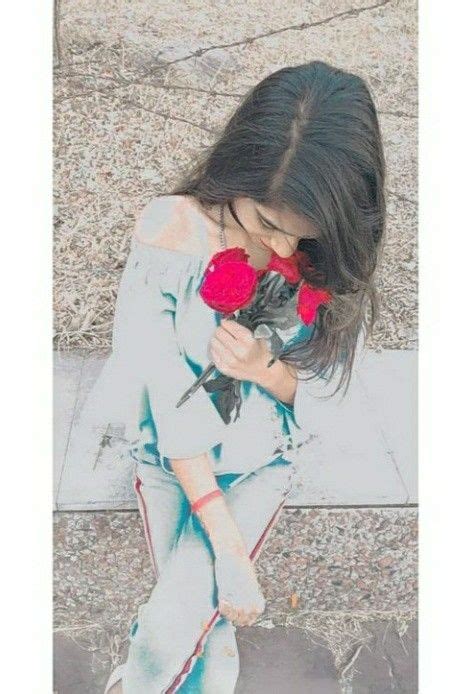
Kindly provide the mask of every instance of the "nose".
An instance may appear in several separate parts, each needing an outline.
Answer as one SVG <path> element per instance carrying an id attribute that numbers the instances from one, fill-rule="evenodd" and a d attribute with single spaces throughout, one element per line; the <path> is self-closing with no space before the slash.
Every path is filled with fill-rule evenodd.
<path id="1" fill-rule="evenodd" d="M 297 244 L 297 239 L 286 236 L 287 235 L 280 234 L 271 238 L 268 244 L 276 254 L 283 258 L 288 257 L 293 254 L 296 248 Z"/>

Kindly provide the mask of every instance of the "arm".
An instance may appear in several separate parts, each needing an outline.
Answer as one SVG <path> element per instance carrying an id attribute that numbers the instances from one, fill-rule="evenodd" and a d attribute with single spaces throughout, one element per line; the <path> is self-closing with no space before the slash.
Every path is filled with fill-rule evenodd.
<path id="1" fill-rule="evenodd" d="M 243 556 L 247 556 L 247 550 L 244 541 L 223 497 L 217 497 L 200 509 L 198 516 L 210 540 L 216 557 L 226 552 L 231 551 Z M 218 487 L 216 479 L 206 453 L 189 459 L 171 459 L 171 466 L 190 504 Z"/>
<path id="2" fill-rule="evenodd" d="M 253 565 L 249 557 L 245 543 L 225 501 L 224 497 L 219 496 L 204 504 L 196 513 L 209 538 L 215 557 L 214 571 L 218 590 L 218 609 L 223 616 L 239 625 L 251 625 L 264 610 L 265 602 L 260 589 Z M 171 459 L 171 465 L 190 504 L 218 487 L 206 453 L 192 458 L 182 459 Z"/>
<path id="3" fill-rule="evenodd" d="M 276 360 L 270 368 L 264 365 L 262 366 L 259 378 L 257 382 L 279 400 L 292 405 L 294 403 L 298 380 L 295 369 L 280 360 Z"/>

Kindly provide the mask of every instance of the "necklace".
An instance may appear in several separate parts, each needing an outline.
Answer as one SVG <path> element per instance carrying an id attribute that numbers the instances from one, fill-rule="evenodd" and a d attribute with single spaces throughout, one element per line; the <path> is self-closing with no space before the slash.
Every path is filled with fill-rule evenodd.
<path id="1" fill-rule="evenodd" d="M 227 247 L 227 243 L 225 235 L 224 218 L 224 203 L 222 203 L 220 207 L 220 232 L 219 236 L 220 240 L 220 245 L 222 249 L 226 249 Z"/>

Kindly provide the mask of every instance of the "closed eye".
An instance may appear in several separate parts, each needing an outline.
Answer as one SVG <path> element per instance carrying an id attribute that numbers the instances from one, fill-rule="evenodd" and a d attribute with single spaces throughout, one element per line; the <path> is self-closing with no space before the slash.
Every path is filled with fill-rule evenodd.
<path id="1" fill-rule="evenodd" d="M 285 235 L 293 237 L 297 235 L 295 235 L 290 233 L 277 227 L 270 223 L 270 221 L 265 219 L 259 212 L 258 214 L 261 225 L 265 228 L 271 231 L 276 231 Z"/>

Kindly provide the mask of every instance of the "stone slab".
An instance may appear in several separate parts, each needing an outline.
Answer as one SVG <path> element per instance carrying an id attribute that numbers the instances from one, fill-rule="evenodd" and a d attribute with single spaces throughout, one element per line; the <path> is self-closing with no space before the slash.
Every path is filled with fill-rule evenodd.
<path id="1" fill-rule="evenodd" d="M 363 358 L 359 373 L 360 381 L 365 389 L 372 416 L 376 418 L 395 466 L 408 493 L 407 503 L 418 503 L 417 447 L 418 443 L 418 399 L 417 394 L 418 372 L 418 354 L 417 350 L 394 351 L 388 350 L 381 353 L 368 351 Z"/>
<path id="2" fill-rule="evenodd" d="M 349 391 L 344 399 L 337 395 L 326 401 L 314 401 L 310 418 L 305 419 L 310 431 L 316 432 L 316 437 L 300 453 L 299 475 L 289 503 L 297 505 L 400 505 L 407 502 L 408 492 L 393 462 L 390 447 L 386 442 L 384 432 L 375 411 L 375 405 L 363 387 L 360 374 L 358 370 L 353 374 Z M 377 374 L 379 390 L 390 390 L 389 374 L 380 370 Z M 394 360 L 403 361 L 403 353 L 394 353 Z M 395 405 L 399 408 L 406 406 L 400 397 Z M 415 463 L 410 456 L 406 466 Z"/>
<path id="3" fill-rule="evenodd" d="M 240 674 L 235 694 L 306 694 L 311 691 L 320 694 L 389 694 L 393 692 L 412 694 L 417 693 L 417 659 L 416 624 L 412 623 L 401 638 L 385 623 L 380 620 L 369 625 L 373 637 L 361 649 L 346 677 L 340 680 L 339 671 L 335 666 L 333 655 L 327 647 L 314 643 L 302 629 L 276 627 L 270 630 L 256 626 L 239 629 L 237 635 L 240 658 Z M 54 691 L 58 694 L 102 694 L 111 666 L 93 650 L 82 647 L 72 638 L 73 634 L 57 633 L 54 642 Z M 121 658 L 126 654 L 126 645 L 121 644 Z"/>
<path id="4" fill-rule="evenodd" d="M 283 511 L 275 527 L 271 531 L 255 566 L 267 603 L 265 618 L 283 626 L 288 615 L 293 627 L 309 619 L 315 623 L 321 613 L 329 614 L 413 613 L 417 610 L 417 510 L 409 508 L 369 509 L 309 509 L 291 508 Z M 105 511 L 95 512 L 56 512 L 54 519 L 54 587 L 55 623 L 64 628 L 98 622 L 103 625 L 113 624 L 117 633 L 125 637 L 141 603 L 146 602 L 156 580 L 144 537 L 142 520 L 138 512 Z M 296 595 L 296 608 L 292 606 L 292 595 Z"/>
<path id="5" fill-rule="evenodd" d="M 57 503 L 58 509 L 119 509 L 136 508 L 136 501 L 132 483 L 132 467 L 130 463 L 125 464 L 118 456 L 116 447 L 104 445 L 103 435 L 108 435 L 113 439 L 119 440 L 124 430 L 97 429 L 87 438 L 83 438 L 83 431 L 77 424 L 77 414 L 81 411 L 87 396 L 103 366 L 104 358 L 96 357 L 88 357 L 84 362 L 76 402 L 76 406 L 72 423 L 66 463 L 63 471 Z"/>
<path id="6" fill-rule="evenodd" d="M 300 455 L 299 473 L 288 504 L 296 506 L 345 506 L 400 505 L 417 502 L 416 469 L 416 351 L 388 350 L 377 353 L 369 350 L 356 368 L 348 394 L 343 400 L 338 396 L 314 405 L 309 426 L 316 434 Z M 77 388 L 77 355 L 56 353 L 58 379 L 55 384 L 57 409 L 61 411 L 58 423 L 57 437 L 64 440 L 64 432 L 69 432 L 66 448 L 58 446 L 55 453 L 55 484 L 58 489 L 56 506 L 60 510 L 136 509 L 136 502 L 132 484 L 132 461 L 120 458 L 118 447 L 112 444 L 120 441 L 124 431 L 96 431 L 85 440 L 83 431 L 77 427 L 76 416 L 103 364 L 105 358 L 91 357 L 84 359 L 81 369 L 80 383 Z M 103 445 L 103 434 L 108 435 L 105 441 L 113 445 Z"/>
<path id="7" fill-rule="evenodd" d="M 56 501 L 65 461 L 73 418 L 75 410 L 83 360 L 83 356 L 76 354 L 65 354 L 55 353 L 54 364 L 53 416 L 53 453 L 54 461 L 53 484 L 53 497 L 55 504 Z"/>
<path id="8" fill-rule="evenodd" d="M 418 630 L 417 623 L 413 622 L 405 633 L 400 635 L 393 630 L 391 623 L 378 623 L 371 627 L 372 637 L 366 646 L 362 648 L 353 666 L 351 685 L 352 694 L 390 694 L 394 692 L 405 694 L 416 694 L 418 690 Z"/>

